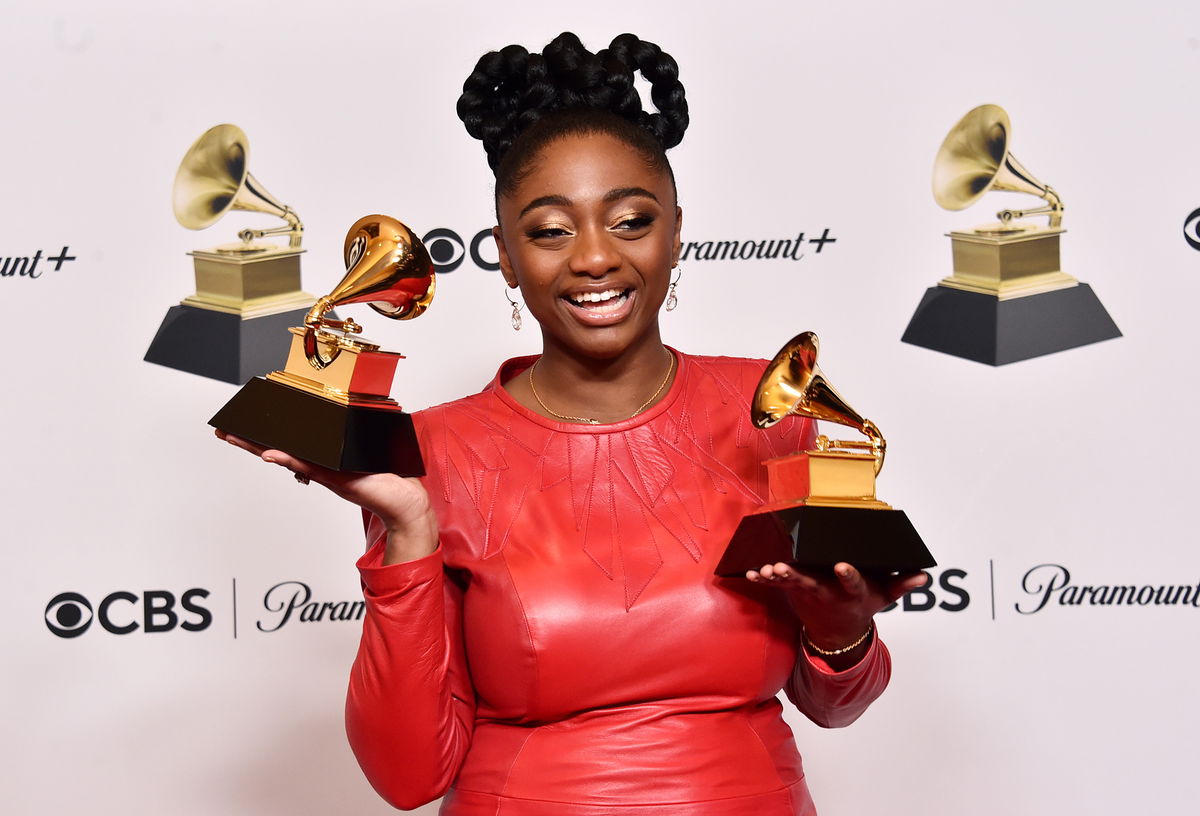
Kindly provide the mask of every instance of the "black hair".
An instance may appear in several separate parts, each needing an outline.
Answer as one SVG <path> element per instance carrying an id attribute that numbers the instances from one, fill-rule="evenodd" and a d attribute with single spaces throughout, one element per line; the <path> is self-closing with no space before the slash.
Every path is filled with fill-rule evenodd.
<path id="1" fill-rule="evenodd" d="M 546 145 L 569 134 L 602 133 L 610 135 L 638 150 L 652 166 L 664 170 L 675 181 L 665 151 L 680 142 L 689 123 L 688 108 L 676 61 L 658 46 L 628 33 L 616 36 L 607 48 L 592 54 L 574 33 L 563 32 L 537 54 L 515 44 L 483 55 L 465 82 L 456 109 L 469 134 L 482 141 L 489 164 L 496 176 L 496 197 L 512 192 L 528 171 L 531 159 Z M 634 82 L 636 71 L 649 82 L 656 113 L 644 111 Z"/>

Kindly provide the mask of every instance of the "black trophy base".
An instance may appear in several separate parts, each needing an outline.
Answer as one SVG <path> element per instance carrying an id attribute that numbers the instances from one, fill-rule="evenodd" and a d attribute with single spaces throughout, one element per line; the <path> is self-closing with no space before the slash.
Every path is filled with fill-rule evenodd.
<path id="1" fill-rule="evenodd" d="M 251 378 L 282 368 L 286 360 L 292 336 L 287 332 L 290 326 L 301 325 L 309 309 L 303 308 L 245 319 L 238 315 L 181 304 L 170 308 L 144 357 L 146 361 L 233 384 L 241 385 Z"/>
<path id="2" fill-rule="evenodd" d="M 803 569 L 827 569 L 839 562 L 848 562 L 864 573 L 875 574 L 916 571 L 934 566 L 936 562 L 903 511 L 891 510 L 809 506 L 801 505 L 777 510 L 763 510 L 743 517 L 715 571 L 717 575 L 727 577 L 744 577 L 747 571 L 778 562 L 792 563 Z"/>
<path id="3" fill-rule="evenodd" d="M 1020 361 L 1123 336 L 1090 287 L 1080 282 L 1077 286 L 1002 301 L 990 295 L 939 286 L 928 289 L 902 337 L 904 342 L 994 366 Z"/>
<path id="4" fill-rule="evenodd" d="M 208 423 L 231 434 L 334 470 L 365 472 L 390 472 L 405 476 L 422 476 L 425 470 L 410 415 L 397 410 L 342 405 L 274 381 L 254 377 Z"/>

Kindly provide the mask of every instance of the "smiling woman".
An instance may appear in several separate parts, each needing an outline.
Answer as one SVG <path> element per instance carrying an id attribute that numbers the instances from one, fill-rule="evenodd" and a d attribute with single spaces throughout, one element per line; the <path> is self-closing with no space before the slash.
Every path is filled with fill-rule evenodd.
<path id="1" fill-rule="evenodd" d="M 543 335 L 542 355 L 506 361 L 484 392 L 413 415 L 429 474 L 421 481 L 384 474 L 336 473 L 232 439 L 365 508 L 369 549 L 359 562 L 366 603 L 363 637 L 351 675 L 346 711 L 349 740 L 369 781 L 391 803 L 408 809 L 445 795 L 441 813 L 451 816 L 794 816 L 815 812 L 778 694 L 781 690 L 810 719 L 829 728 L 851 723 L 885 687 L 891 670 L 887 650 L 875 634 L 872 615 L 924 578 L 913 575 L 876 586 L 845 563 L 827 575 L 804 574 L 785 564 L 769 564 L 736 580 L 717 578 L 713 570 L 741 516 L 764 501 L 764 459 L 812 446 L 815 427 L 797 416 L 760 431 L 751 425 L 748 404 L 765 362 L 688 356 L 663 345 L 658 319 L 680 251 L 682 215 L 666 150 L 680 141 L 689 119 L 677 65 L 662 49 L 626 33 L 595 54 L 564 33 L 537 55 L 515 45 L 485 55 L 465 84 L 458 111 L 471 134 L 482 140 L 496 178 L 496 242 L 505 283 L 519 288 Z M 644 112 L 633 84 L 636 72 L 650 80 L 657 113 Z"/>
<path id="2" fill-rule="evenodd" d="M 509 380 L 504 386 L 516 397 L 547 416 L 583 415 L 605 422 L 624 420 L 645 409 L 648 383 L 658 384 L 675 359 L 664 350 L 659 331 L 658 316 L 680 248 L 681 215 L 668 174 L 649 166 L 627 144 L 606 133 L 569 134 L 545 146 L 514 192 L 498 199 L 500 225 L 495 230 L 502 273 L 509 286 L 520 287 L 530 312 L 539 321 L 545 349 L 537 367 L 544 397 L 527 400 L 534 392 L 533 378 Z"/>

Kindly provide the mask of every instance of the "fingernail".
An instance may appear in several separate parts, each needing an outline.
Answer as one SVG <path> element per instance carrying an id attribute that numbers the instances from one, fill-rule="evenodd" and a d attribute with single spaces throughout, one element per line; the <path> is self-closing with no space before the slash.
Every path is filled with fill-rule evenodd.
<path id="1" fill-rule="evenodd" d="M 276 459 L 266 455 L 265 454 L 262 458 L 264 462 L 275 464 L 277 463 Z"/>

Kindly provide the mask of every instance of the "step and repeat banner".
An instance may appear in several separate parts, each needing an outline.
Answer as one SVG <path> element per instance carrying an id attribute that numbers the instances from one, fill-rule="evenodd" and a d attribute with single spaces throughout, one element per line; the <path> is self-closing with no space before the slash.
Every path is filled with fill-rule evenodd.
<path id="1" fill-rule="evenodd" d="M 382 212 L 410 225 L 438 266 L 436 297 L 421 319 L 396 323 L 360 306 L 338 307 L 399 360 L 391 395 L 410 411 L 479 390 L 503 359 L 540 348 L 535 325 L 514 333 L 493 243 L 491 181 L 482 152 L 453 114 L 461 83 L 482 52 L 516 41 L 537 49 L 566 29 L 596 49 L 626 29 L 659 43 L 679 60 L 693 124 L 672 157 L 686 220 L 677 309 L 661 318 L 666 341 L 690 353 L 767 357 L 802 329 L 821 335 L 821 367 L 851 404 L 882 427 L 891 451 L 878 483 L 880 498 L 906 510 L 939 561 L 929 584 L 877 619 L 896 661 L 892 687 L 855 726 L 827 732 L 789 714 L 822 814 L 1176 814 L 1195 803 L 1200 569 L 1195 520 L 1195 311 L 1200 298 L 1199 13 L 1194 4 L 964 3 L 659 3 L 613 9 L 562 3 L 83 2 L 5 3 L 4 149 L 0 156 L 0 303 L 6 316 L 0 442 L 5 813 L 329 814 L 391 812 L 363 780 L 342 733 L 343 692 L 364 614 L 354 561 L 363 548 L 357 510 L 215 440 L 207 419 L 233 396 L 245 372 L 180 370 L 187 348 L 214 359 L 287 331 L 262 331 L 262 317 L 300 290 L 319 297 L 342 279 L 344 234 L 362 216 Z M 202 251 L 287 223 L 267 212 L 175 216 L 172 193 L 181 160 L 200 135 L 222 122 L 240 127 L 235 170 L 303 226 L 302 253 L 280 253 L 267 289 L 250 291 Z M 155 364 L 144 359 L 174 316 L 199 312 L 210 322 L 180 330 Z M 996 213 L 1047 208 L 1007 222 Z"/>

